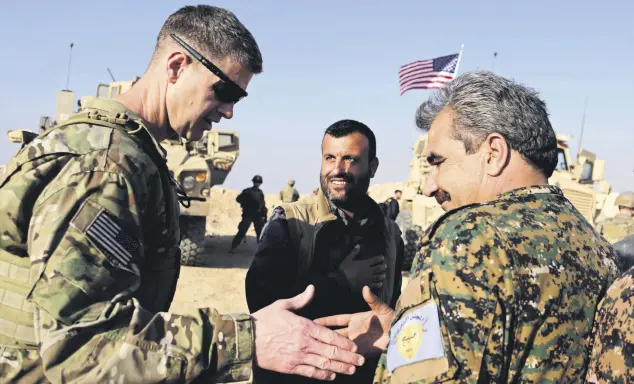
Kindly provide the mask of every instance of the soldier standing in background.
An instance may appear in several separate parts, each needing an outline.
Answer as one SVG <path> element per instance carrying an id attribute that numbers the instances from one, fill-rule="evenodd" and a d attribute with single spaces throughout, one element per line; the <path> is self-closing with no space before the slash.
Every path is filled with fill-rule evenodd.
<path id="1" fill-rule="evenodd" d="M 611 244 L 615 243 L 631 235 L 634 235 L 634 192 L 628 191 L 620 194 L 615 201 L 615 203 L 618 207 L 619 211 L 616 216 L 607 219 L 597 224 L 597 231 L 603 235 Z"/>
<path id="2" fill-rule="evenodd" d="M 394 311 L 365 288 L 363 294 L 373 311 L 315 320 L 322 325 L 347 326 L 343 331 L 369 356 L 384 351 L 373 382 L 398 384 L 412 382 L 483 383 L 584 381 L 592 345 L 592 327 L 597 306 L 618 274 L 615 251 L 596 232 L 557 187 L 547 183 L 557 164 L 557 142 L 545 105 L 535 91 L 489 72 L 473 72 L 459 75 L 419 107 L 416 117 L 417 126 L 429 134 L 425 156 L 432 168 L 423 190 L 424 194 L 435 198 L 446 213 L 431 226 L 420 241 L 421 248 L 412 267 L 412 276 Z"/>
<path id="3" fill-rule="evenodd" d="M 235 200 L 241 205 L 242 211 L 242 219 L 238 226 L 238 231 L 233 240 L 229 253 L 235 253 L 236 248 L 244 238 L 251 224 L 253 224 L 256 232 L 256 239 L 259 244 L 261 231 L 266 221 L 267 211 L 264 195 L 259 187 L 263 182 L 261 175 L 255 175 L 252 180 L 254 186 L 244 189 Z"/>
<path id="4" fill-rule="evenodd" d="M 160 30 L 150 64 L 140 80 L 127 92 L 110 101 L 87 97 L 79 114 L 33 139 L 11 159 L 0 181 L 0 298 L 0 383 L 25 383 L 190 382 L 200 377 L 204 382 L 250 382 L 254 363 L 263 368 L 321 378 L 333 378 L 333 372 L 351 374 L 354 366 L 363 364 L 352 342 L 289 311 L 305 307 L 315 290 L 311 286 L 301 296 L 277 302 L 253 314 L 221 314 L 206 303 L 200 309 L 184 314 L 167 313 L 173 298 L 180 267 L 178 190 L 167 169 L 164 149 L 159 144 L 163 139 L 176 135 L 196 142 L 215 123 L 233 116 L 234 104 L 244 97 L 252 75 L 262 72 L 262 57 L 254 37 L 232 13 L 222 8 L 203 5 L 183 7 L 168 17 Z"/>
<path id="5" fill-rule="evenodd" d="M 289 203 L 297 201 L 299 198 L 299 193 L 295 187 L 294 189 L 295 181 L 296 180 L 291 179 L 290 181 L 289 179 L 287 186 L 284 187 L 280 192 L 280 197 L 281 201 L 285 203 Z"/>
<path id="6" fill-rule="evenodd" d="M 390 197 L 384 202 L 380 204 L 381 207 L 386 217 L 394 221 L 397 217 L 400 211 L 400 202 L 402 194 L 402 191 L 398 190 L 395 190 L 394 197 Z"/>

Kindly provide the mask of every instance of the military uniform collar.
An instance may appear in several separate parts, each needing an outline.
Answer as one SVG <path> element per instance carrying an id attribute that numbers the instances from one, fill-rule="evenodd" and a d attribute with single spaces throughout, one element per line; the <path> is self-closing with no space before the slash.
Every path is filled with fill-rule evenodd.
<path id="1" fill-rule="evenodd" d="M 158 153 L 166 160 L 167 152 L 155 138 L 147 128 L 143 119 L 137 114 L 126 107 L 122 104 L 112 100 L 102 99 L 92 96 L 88 96 L 81 99 L 81 109 L 79 113 L 95 111 L 110 115 L 116 114 L 121 119 L 131 122 L 138 126 L 138 128 L 146 131 Z"/>
<path id="2" fill-rule="evenodd" d="M 557 186 L 545 184 L 546 185 L 534 185 L 525 187 L 521 187 L 498 194 L 497 199 L 484 203 L 474 203 L 455 208 L 446 212 L 430 225 L 427 228 L 424 233 L 420 242 L 421 244 L 425 244 L 429 242 L 436 228 L 443 222 L 445 218 L 459 211 L 489 204 L 495 203 L 496 201 L 512 199 L 524 196 L 540 194 L 551 194 L 563 196 L 563 191 Z"/>
<path id="3" fill-rule="evenodd" d="M 514 198 L 522 196 L 537 194 L 554 194 L 563 196 L 563 191 L 558 187 L 553 185 L 549 185 L 537 185 L 522 187 L 508 191 L 498 194 L 498 199 L 503 199 Z"/>

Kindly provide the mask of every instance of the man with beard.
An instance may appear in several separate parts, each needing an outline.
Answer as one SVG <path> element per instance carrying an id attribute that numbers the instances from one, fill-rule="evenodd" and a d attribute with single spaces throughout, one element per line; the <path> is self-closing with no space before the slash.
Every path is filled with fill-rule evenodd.
<path id="1" fill-rule="evenodd" d="M 363 295 L 373 311 L 315 320 L 323 326 L 348 326 L 340 331 L 356 342 L 367 357 L 384 351 L 373 383 L 482 383 L 583 382 L 592 342 L 593 317 L 599 302 L 618 273 L 615 252 L 564 196 L 561 190 L 547 182 L 557 163 L 556 138 L 544 103 L 533 90 L 489 72 L 461 74 L 419 107 L 416 119 L 417 126 L 428 133 L 427 159 L 432 169 L 423 190 L 427 196 L 434 196 L 446 213 L 427 229 L 419 244 L 421 248 L 413 264 L 411 278 L 394 311 L 364 287 Z"/>
<path id="2" fill-rule="evenodd" d="M 382 300 L 393 306 L 400 293 L 403 244 L 399 230 L 395 223 L 384 216 L 379 206 L 367 194 L 370 181 L 374 176 L 379 164 L 376 154 L 376 141 L 373 132 L 364 124 L 351 120 L 341 120 L 328 127 L 322 141 L 322 161 L 320 177 L 321 188 L 316 195 L 298 202 L 283 204 L 275 208 L 271 218 L 264 228 L 259 246 L 246 277 L 246 295 L 250 311 L 256 311 L 281 298 L 293 296 L 310 284 L 315 285 L 315 297 L 311 303 L 296 313 L 310 319 L 341 313 L 351 313 L 366 310 L 367 306 L 361 296 L 361 290 L 366 284 Z M 255 376 L 257 383 L 291 383 L 313 382 L 295 376 L 283 375 L 258 369 Z M 337 382 L 366 383 L 371 382 L 378 359 L 368 361 L 353 376 L 336 378 Z"/>

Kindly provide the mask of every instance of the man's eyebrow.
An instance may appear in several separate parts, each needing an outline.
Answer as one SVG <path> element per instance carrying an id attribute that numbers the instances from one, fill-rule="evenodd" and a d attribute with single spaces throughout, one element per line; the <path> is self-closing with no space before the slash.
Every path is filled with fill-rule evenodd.
<path id="1" fill-rule="evenodd" d="M 426 159 L 428 163 L 432 164 L 435 162 L 441 161 L 445 159 L 444 157 L 440 155 L 433 152 L 430 152 Z"/>

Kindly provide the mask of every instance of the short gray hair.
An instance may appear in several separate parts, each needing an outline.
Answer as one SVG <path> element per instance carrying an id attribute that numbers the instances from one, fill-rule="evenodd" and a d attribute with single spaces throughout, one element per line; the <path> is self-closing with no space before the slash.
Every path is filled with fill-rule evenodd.
<path id="1" fill-rule="evenodd" d="M 170 34 L 174 33 L 185 40 L 204 55 L 210 55 L 209 59 L 223 59 L 228 57 L 253 74 L 258 74 L 262 72 L 262 55 L 254 38 L 247 28 L 242 24 L 232 12 L 222 8 L 206 5 L 186 6 L 181 8 L 167 18 L 159 32 L 153 58 L 158 57 L 166 40 L 171 40 Z"/>
<path id="2" fill-rule="evenodd" d="M 458 76 L 419 106 L 416 115 L 416 125 L 424 131 L 429 131 L 432 122 L 441 110 L 449 106 L 453 112 L 454 124 L 454 137 L 463 142 L 467 153 L 471 154 L 477 150 L 489 134 L 496 133 L 502 135 L 512 149 L 517 151 L 529 162 L 547 177 L 551 176 L 557 164 L 557 146 L 556 135 L 550 123 L 545 102 L 541 100 L 535 90 L 489 72 L 481 71 L 464 73 Z"/>

